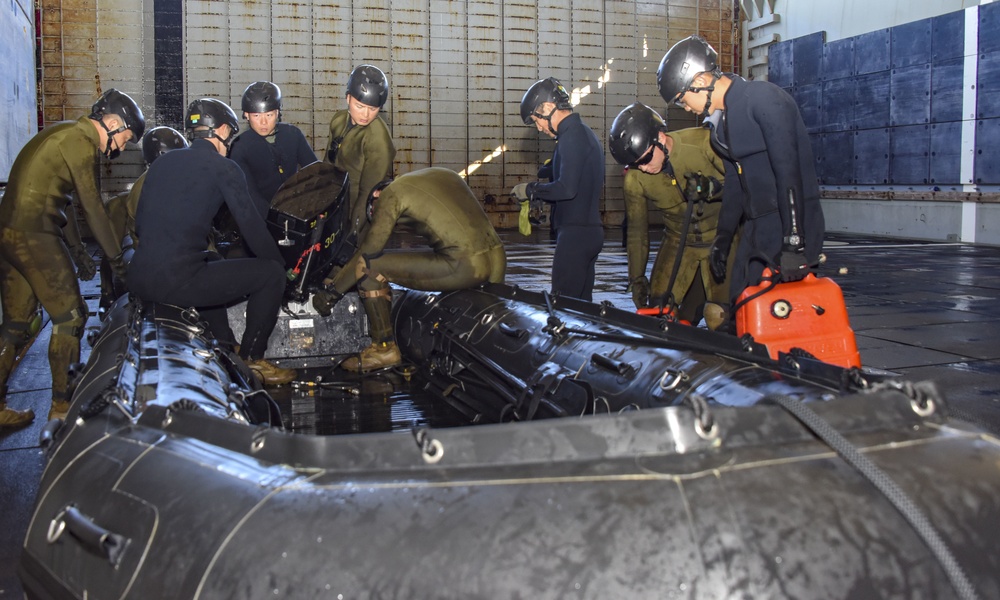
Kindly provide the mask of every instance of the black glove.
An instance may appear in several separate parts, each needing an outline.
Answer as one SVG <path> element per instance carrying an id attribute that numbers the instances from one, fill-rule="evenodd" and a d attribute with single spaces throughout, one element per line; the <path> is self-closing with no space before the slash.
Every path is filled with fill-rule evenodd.
<path id="1" fill-rule="evenodd" d="M 729 234 L 720 233 L 715 238 L 710 248 L 708 257 L 710 269 L 714 278 L 717 282 L 721 282 L 725 279 L 727 270 L 727 261 L 733 237 Z"/>
<path id="2" fill-rule="evenodd" d="M 686 182 L 685 195 L 689 200 L 694 199 L 712 199 L 717 197 L 721 192 L 722 185 L 717 179 L 705 175 L 699 171 L 698 173 L 689 172 L 685 174 Z"/>
<path id="3" fill-rule="evenodd" d="M 808 275 L 811 271 L 803 253 L 794 249 L 786 247 L 781 252 L 779 256 L 779 275 L 780 281 L 785 282 L 799 281 Z"/>
<path id="4" fill-rule="evenodd" d="M 312 298 L 312 302 L 313 306 L 321 316 L 326 317 L 330 316 L 334 307 L 344 296 L 332 288 L 317 291 Z"/>
<path id="5" fill-rule="evenodd" d="M 645 275 L 634 278 L 630 283 L 627 290 L 631 292 L 634 305 L 637 309 L 648 307 L 649 287 L 649 281 Z"/>
<path id="6" fill-rule="evenodd" d="M 77 269 L 77 275 L 80 280 L 84 281 L 88 281 L 94 278 L 96 274 L 96 264 L 92 256 L 86 250 L 84 246 L 75 246 L 70 249 L 71 256 Z"/>
<path id="7" fill-rule="evenodd" d="M 545 203 L 540 200 L 529 200 L 529 208 L 528 215 L 530 224 L 537 226 L 546 224 L 548 220 L 548 216 L 545 210 Z"/>

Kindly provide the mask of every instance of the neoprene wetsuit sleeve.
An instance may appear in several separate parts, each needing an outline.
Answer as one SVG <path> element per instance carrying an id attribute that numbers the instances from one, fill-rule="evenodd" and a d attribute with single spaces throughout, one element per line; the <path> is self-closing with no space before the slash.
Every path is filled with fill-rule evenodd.
<path id="1" fill-rule="evenodd" d="M 243 172 L 233 161 L 225 160 L 226 166 L 220 175 L 219 185 L 226 203 L 239 228 L 241 234 L 256 257 L 273 260 L 284 266 L 284 261 L 271 234 L 267 229 L 265 221 L 260 215 L 250 195 Z"/>
<path id="2" fill-rule="evenodd" d="M 83 156 L 77 156 L 75 151 L 68 155 L 64 151 L 63 156 L 69 169 L 79 201 L 79 206 L 94 237 L 107 257 L 111 258 L 119 256 L 121 252 L 120 240 L 115 239 L 110 219 L 102 200 L 97 185 L 95 175 L 97 159 L 92 151 Z"/>

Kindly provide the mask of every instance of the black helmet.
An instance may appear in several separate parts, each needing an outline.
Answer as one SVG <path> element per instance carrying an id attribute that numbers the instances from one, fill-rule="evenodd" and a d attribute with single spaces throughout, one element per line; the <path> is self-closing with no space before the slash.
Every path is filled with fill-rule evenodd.
<path id="1" fill-rule="evenodd" d="M 123 126 L 114 132 L 109 131 L 109 135 L 113 135 L 127 129 L 133 131 L 132 143 L 138 143 L 145 129 L 145 119 L 139 106 L 131 97 L 124 93 L 112 88 L 103 93 L 93 105 L 90 118 L 99 122 L 106 115 L 117 115 L 123 120 Z"/>
<path id="2" fill-rule="evenodd" d="M 185 120 L 185 128 L 190 139 L 217 137 L 222 140 L 227 147 L 233 138 L 239 130 L 239 121 L 234 111 L 226 103 L 214 98 L 202 98 L 193 101 L 189 104 Z M 224 125 L 229 125 L 231 130 L 230 137 L 223 139 L 215 133 L 215 129 Z M 196 130 L 200 127 L 207 127 L 207 130 Z"/>
<path id="3" fill-rule="evenodd" d="M 708 72 L 714 73 L 718 71 L 718 53 L 706 40 L 697 35 L 692 35 L 674 44 L 667 52 L 661 61 L 657 71 L 657 81 L 660 94 L 666 102 L 671 103 L 684 91 L 689 90 L 695 77 L 701 73 Z"/>
<path id="4" fill-rule="evenodd" d="M 249 113 L 264 113 L 276 110 L 281 110 L 281 104 L 282 100 L 280 88 L 274 83 L 267 81 L 258 81 L 249 85 L 245 90 L 242 97 L 242 112 Z"/>
<path id="5" fill-rule="evenodd" d="M 388 98 L 389 88 L 386 76 L 380 69 L 371 65 L 360 65 L 351 72 L 347 85 L 347 94 L 366 105 L 382 108 Z"/>
<path id="6" fill-rule="evenodd" d="M 147 165 L 150 165 L 160 156 L 171 150 L 189 147 L 188 143 L 181 133 L 171 127 L 163 126 L 159 126 L 151 129 L 144 134 L 141 144 L 143 157 Z"/>
<path id="7" fill-rule="evenodd" d="M 134 100 L 126 94 L 112 88 L 103 93 L 93 105 L 89 118 L 100 124 L 108 134 L 106 145 L 103 152 L 109 159 L 116 159 L 122 149 L 111 149 L 113 136 L 129 129 L 133 135 L 131 142 L 137 143 L 145 130 L 145 119 L 140 108 Z M 104 122 L 103 118 L 108 115 L 117 115 L 122 121 L 122 125 L 112 132 Z"/>
<path id="8" fill-rule="evenodd" d="M 618 114 L 613 123 L 610 130 L 608 143 L 610 152 L 616 161 L 623 165 L 631 165 L 641 158 L 652 145 L 659 142 L 658 136 L 659 132 L 665 130 L 666 124 L 660 115 L 649 107 L 639 102 L 635 102 Z"/>
<path id="9" fill-rule="evenodd" d="M 545 102 L 551 102 L 555 104 L 557 109 L 572 110 L 572 106 L 569 95 L 559 81 L 553 77 L 549 77 L 533 84 L 526 92 L 521 100 L 520 109 L 521 118 L 526 125 L 532 125 L 531 115 L 535 115 L 541 117 L 545 117 L 534 112 L 539 105 Z"/>

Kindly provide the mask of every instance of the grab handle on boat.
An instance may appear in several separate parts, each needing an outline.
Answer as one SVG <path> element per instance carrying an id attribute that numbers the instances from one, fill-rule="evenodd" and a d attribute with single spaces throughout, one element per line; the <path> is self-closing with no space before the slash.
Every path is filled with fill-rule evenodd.
<path id="1" fill-rule="evenodd" d="M 524 338 L 527 334 L 526 330 L 513 327 L 506 323 L 501 322 L 498 326 L 499 331 L 505 335 L 520 340 Z"/>
<path id="2" fill-rule="evenodd" d="M 614 372 L 622 376 L 629 377 L 635 375 L 635 368 L 628 363 L 616 360 L 598 353 L 594 353 L 591 357 L 591 361 L 598 366 Z"/>
<path id="3" fill-rule="evenodd" d="M 114 566 L 118 565 L 129 540 L 125 536 L 117 534 L 98 525 L 88 516 L 83 513 L 75 506 L 69 505 L 50 522 L 47 539 L 50 544 L 59 540 L 63 532 L 67 531 L 80 542 L 84 548 L 106 558 Z"/>

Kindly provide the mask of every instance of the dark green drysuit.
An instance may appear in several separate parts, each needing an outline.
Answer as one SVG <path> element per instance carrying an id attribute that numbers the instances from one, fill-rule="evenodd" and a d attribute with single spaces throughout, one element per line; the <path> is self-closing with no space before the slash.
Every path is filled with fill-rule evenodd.
<path id="1" fill-rule="evenodd" d="M 349 197 L 352 232 L 356 233 L 360 242 L 368 224 L 365 215 L 365 206 L 368 195 L 378 183 L 391 176 L 395 150 L 389 131 L 384 121 L 378 116 L 365 126 L 361 127 L 353 125 L 348 110 L 344 109 L 335 113 L 330 123 L 330 146 L 326 159 L 338 168 L 349 173 Z"/>
<path id="2" fill-rule="evenodd" d="M 503 282 L 507 258 L 502 243 L 474 193 L 456 172 L 442 168 L 427 168 L 401 176 L 385 187 L 374 201 L 371 224 L 359 249 L 339 272 L 332 285 L 333 291 L 341 296 L 356 285 L 363 300 L 369 317 L 373 342 L 387 341 L 393 338 L 389 319 L 389 282 L 412 289 L 432 291 L 450 291 L 472 287 L 487 282 Z M 383 252 L 396 226 L 405 226 L 427 241 L 429 250 Z"/>
<path id="3" fill-rule="evenodd" d="M 64 229 L 75 226 L 66 217 L 71 208 L 71 195 L 75 191 L 86 221 L 105 254 L 120 268 L 120 241 L 115 235 L 98 189 L 96 172 L 99 158 L 99 136 L 93 122 L 85 116 L 76 121 L 63 122 L 48 127 L 34 136 L 19 153 L 11 169 L 10 180 L 0 206 L 0 292 L 2 296 L 4 321 L 0 333 L 0 390 L 3 394 L 19 348 L 29 337 L 29 325 L 40 303 L 51 317 L 53 325 L 49 349 L 53 401 L 66 401 L 69 366 L 79 361 L 81 335 L 88 314 L 74 269 L 74 255 L 82 249 L 68 247 Z"/>
<path id="4" fill-rule="evenodd" d="M 652 269 L 650 280 L 649 303 L 655 306 L 664 299 L 676 259 L 688 205 L 682 192 L 688 185 L 687 174 L 699 174 L 721 181 L 724 177 L 724 164 L 711 148 L 709 141 L 710 130 L 703 128 L 688 128 L 667 133 L 673 142 L 668 165 L 658 174 L 648 174 L 632 168 L 627 171 L 624 182 L 624 194 L 628 223 L 627 244 L 629 281 L 634 282 L 645 275 L 649 254 L 648 213 L 650 201 L 661 214 L 664 222 L 664 236 Z M 709 248 L 715 236 L 721 204 L 721 189 L 715 189 L 709 198 L 706 190 L 701 193 L 687 193 L 687 198 L 694 203 L 683 252 L 672 290 L 674 299 L 681 306 L 677 317 L 695 322 L 700 317 L 705 301 L 725 306 L 728 301 L 728 284 L 714 282 L 707 260 Z M 642 301 L 636 299 L 637 309 Z"/>

